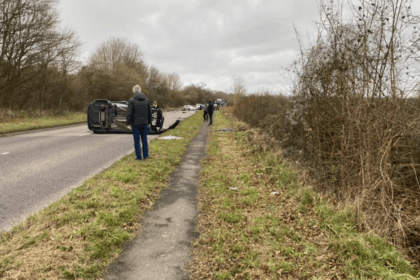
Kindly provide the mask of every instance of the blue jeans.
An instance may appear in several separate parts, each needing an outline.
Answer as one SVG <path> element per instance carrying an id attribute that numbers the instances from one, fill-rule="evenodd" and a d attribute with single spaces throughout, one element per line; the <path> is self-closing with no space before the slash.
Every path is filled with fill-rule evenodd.
<path id="1" fill-rule="evenodd" d="M 146 125 L 132 125 L 132 128 L 134 140 L 134 145 L 137 158 L 138 159 L 146 159 L 148 156 L 148 141 L 147 143 L 148 126 Z M 141 139 L 141 146 L 140 143 L 140 137 Z"/>

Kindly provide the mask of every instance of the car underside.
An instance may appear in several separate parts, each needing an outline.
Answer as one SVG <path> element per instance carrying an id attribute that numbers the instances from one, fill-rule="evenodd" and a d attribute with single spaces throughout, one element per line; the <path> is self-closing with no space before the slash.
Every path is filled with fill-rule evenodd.
<path id="1" fill-rule="evenodd" d="M 103 99 L 98 99 L 89 104 L 87 112 L 87 120 L 88 128 L 95 133 L 105 133 L 113 131 L 127 132 L 131 132 L 131 130 L 127 129 L 127 125 L 126 121 L 128 102 L 126 101 L 111 101 Z M 152 122 L 148 129 L 152 133 L 158 133 L 162 130 L 164 119 L 161 108 L 156 108 L 152 106 Z"/>

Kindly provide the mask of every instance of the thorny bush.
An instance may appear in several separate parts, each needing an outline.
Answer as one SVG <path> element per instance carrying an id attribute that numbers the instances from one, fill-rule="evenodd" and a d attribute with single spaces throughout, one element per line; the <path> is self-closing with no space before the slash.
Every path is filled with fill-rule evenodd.
<path id="1" fill-rule="evenodd" d="M 313 178 L 317 180 L 321 190 L 326 191 L 335 197 L 336 201 L 346 203 L 354 209 L 358 225 L 365 230 L 373 230 L 387 238 L 411 257 L 415 265 L 420 268 L 420 148 L 419 102 L 415 94 L 419 92 L 416 69 L 420 68 L 416 59 L 420 53 L 419 18 L 411 13 L 411 0 L 384 0 L 362 1 L 351 4 L 352 17 L 345 22 L 332 1 L 325 5 L 322 1 L 319 6 L 321 18 L 316 43 L 308 49 L 301 46 L 301 55 L 288 69 L 297 76 L 292 97 L 261 95 L 243 96 L 237 100 L 234 112 L 236 116 L 252 125 L 264 128 L 266 132 L 280 141 L 285 155 L 304 163 Z"/>

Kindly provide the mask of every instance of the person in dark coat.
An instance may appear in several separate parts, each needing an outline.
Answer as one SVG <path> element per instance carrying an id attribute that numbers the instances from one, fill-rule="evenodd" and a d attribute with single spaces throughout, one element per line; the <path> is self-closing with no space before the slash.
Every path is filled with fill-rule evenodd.
<path id="1" fill-rule="evenodd" d="M 208 119 L 208 113 L 207 109 L 209 107 L 206 105 L 204 105 L 203 115 L 204 121 L 207 121 Z"/>
<path id="2" fill-rule="evenodd" d="M 209 124 L 210 125 L 208 126 L 213 125 L 213 119 L 214 105 L 212 101 L 213 100 L 209 100 L 209 103 L 207 105 L 207 112 L 210 120 Z"/>
<path id="3" fill-rule="evenodd" d="M 148 126 L 151 122 L 152 117 L 151 110 L 151 103 L 147 97 L 141 92 L 141 88 L 138 84 L 133 87 L 133 97 L 129 99 L 128 103 L 127 112 L 127 126 L 131 126 L 133 133 L 135 150 L 138 161 L 139 160 L 148 158 L 148 141 L 147 143 Z M 140 146 L 140 139 L 142 144 Z"/>

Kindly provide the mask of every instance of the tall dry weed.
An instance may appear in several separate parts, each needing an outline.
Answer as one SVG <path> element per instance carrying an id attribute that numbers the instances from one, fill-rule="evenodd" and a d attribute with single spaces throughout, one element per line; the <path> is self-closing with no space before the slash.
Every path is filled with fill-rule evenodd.
<path id="1" fill-rule="evenodd" d="M 293 97 L 287 104 L 266 96 L 243 96 L 235 105 L 235 114 L 252 125 L 261 127 L 281 140 L 285 155 L 304 162 L 312 177 L 316 179 L 321 189 L 333 194 L 337 201 L 346 201 L 354 209 L 361 228 L 369 228 L 383 235 L 407 252 L 420 268 L 420 169 L 420 112 L 417 101 L 413 97 L 419 83 L 416 71 L 420 68 L 416 59 L 420 53 L 419 18 L 411 13 L 411 0 L 386 0 L 364 1 L 353 2 L 351 6 L 353 16 L 346 20 L 342 18 L 342 6 L 321 2 L 319 8 L 322 21 L 318 24 L 319 34 L 313 46 L 301 49 L 302 54 L 290 68 L 297 76 Z M 255 116 L 249 116 L 250 108 Z"/>

